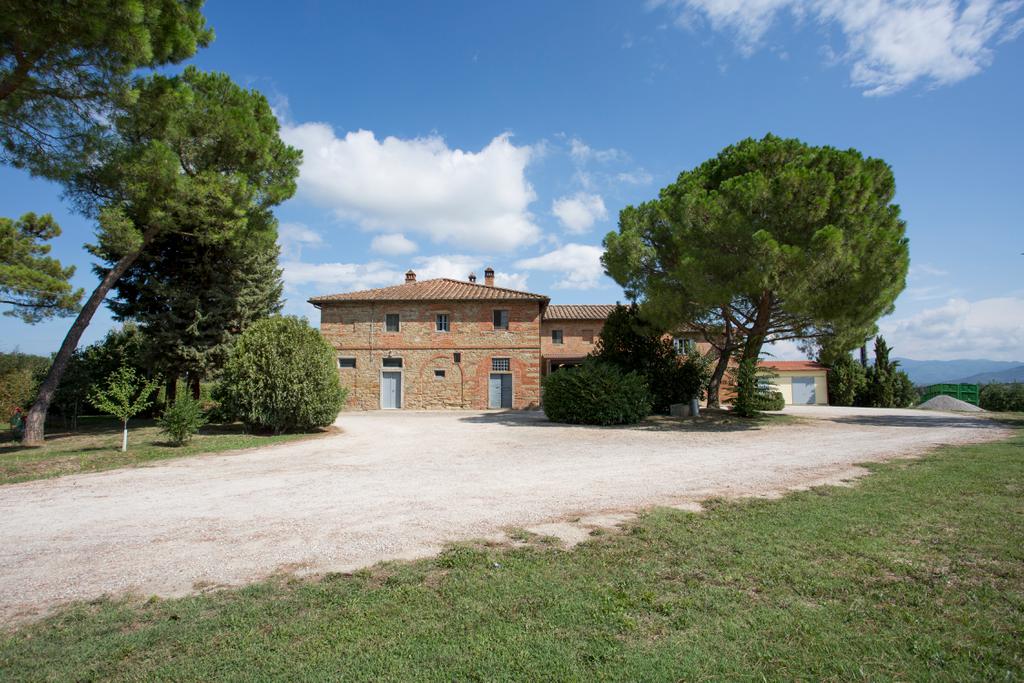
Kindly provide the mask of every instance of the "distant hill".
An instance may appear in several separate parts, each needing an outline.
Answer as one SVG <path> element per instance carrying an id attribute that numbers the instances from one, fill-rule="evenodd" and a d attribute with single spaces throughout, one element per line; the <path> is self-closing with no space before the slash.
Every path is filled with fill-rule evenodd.
<path id="1" fill-rule="evenodd" d="M 1024 382 L 1024 365 L 1015 367 L 1004 370 L 979 373 L 957 380 L 958 383 L 970 383 L 975 384 L 994 383 L 1001 383 Z"/>
<path id="2" fill-rule="evenodd" d="M 966 379 L 991 373 L 1001 373 L 1005 371 L 1020 370 L 1024 367 L 1024 361 L 996 361 L 981 359 L 969 359 L 942 361 L 930 360 L 918 360 L 902 358 L 896 358 L 900 363 L 900 368 L 907 372 L 913 382 L 917 385 L 924 385 L 959 382 L 974 383 L 986 380 Z M 1000 379 L 986 381 L 1013 381 Z"/>

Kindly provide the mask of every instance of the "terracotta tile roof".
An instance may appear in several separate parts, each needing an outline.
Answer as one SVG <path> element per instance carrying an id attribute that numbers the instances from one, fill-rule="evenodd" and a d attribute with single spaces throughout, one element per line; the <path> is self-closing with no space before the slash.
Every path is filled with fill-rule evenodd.
<path id="1" fill-rule="evenodd" d="M 549 305 L 546 310 L 543 317 L 544 320 L 602 320 L 606 319 L 616 306 L 609 304 L 583 304 L 581 305 Z"/>
<path id="2" fill-rule="evenodd" d="M 791 361 L 784 361 L 767 360 L 759 362 L 759 366 L 780 371 L 797 371 L 820 370 L 827 370 L 826 366 L 820 364 L 814 361 L 805 360 Z"/>
<path id="3" fill-rule="evenodd" d="M 445 278 L 439 278 L 381 288 L 311 297 L 308 301 L 314 305 L 348 301 L 401 301 L 424 300 L 532 300 L 546 303 L 550 299 L 543 295 Z"/>

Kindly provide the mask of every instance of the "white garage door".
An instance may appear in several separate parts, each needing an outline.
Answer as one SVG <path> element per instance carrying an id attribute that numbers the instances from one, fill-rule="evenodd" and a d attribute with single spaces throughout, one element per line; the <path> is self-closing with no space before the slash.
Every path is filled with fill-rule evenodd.
<path id="1" fill-rule="evenodd" d="M 814 377 L 792 377 L 792 395 L 794 404 L 804 404 L 811 405 L 816 404 L 816 386 Z"/>

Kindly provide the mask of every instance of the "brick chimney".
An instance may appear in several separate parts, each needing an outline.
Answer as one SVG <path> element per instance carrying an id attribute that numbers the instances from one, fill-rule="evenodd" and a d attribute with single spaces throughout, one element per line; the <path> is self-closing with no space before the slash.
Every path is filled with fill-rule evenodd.
<path id="1" fill-rule="evenodd" d="M 405 277 L 405 281 L 407 284 L 416 282 L 416 275 L 414 271 L 410 269 L 410 270 L 406 272 Z"/>
<path id="2" fill-rule="evenodd" d="M 494 285 L 494 269 L 489 267 L 485 269 L 484 274 L 485 277 L 484 282 L 486 286 L 493 287 Z"/>
<path id="3" fill-rule="evenodd" d="M 475 273 L 471 272 L 468 276 L 468 281 L 471 283 L 476 283 L 477 279 L 477 277 Z"/>

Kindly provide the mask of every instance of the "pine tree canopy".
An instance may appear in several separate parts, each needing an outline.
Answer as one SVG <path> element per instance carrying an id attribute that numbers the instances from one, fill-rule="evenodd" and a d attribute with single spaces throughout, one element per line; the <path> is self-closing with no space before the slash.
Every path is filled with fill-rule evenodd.
<path id="1" fill-rule="evenodd" d="M 788 339 L 806 339 L 843 329 L 844 338 L 867 338 L 879 317 L 891 311 L 895 298 L 904 287 L 909 264 L 908 245 L 898 205 L 894 204 L 895 184 L 891 168 L 880 159 L 867 158 L 857 151 L 807 145 L 801 141 L 769 135 L 760 140 L 747 139 L 722 151 L 718 156 L 681 175 L 653 201 L 625 208 L 620 214 L 619 231 L 606 235 L 603 262 L 608 273 L 648 310 L 671 326 L 694 320 L 711 334 L 729 324 L 745 339 L 744 357 L 757 357 L 764 343 Z"/>
<path id="2" fill-rule="evenodd" d="M 60 227 L 49 214 L 38 216 L 33 213 L 27 213 L 17 220 L 0 217 L 0 304 L 8 304 L 11 308 L 4 311 L 5 315 L 16 316 L 29 323 L 34 323 L 50 317 L 72 315 L 77 312 L 83 293 L 82 289 L 73 290 L 70 280 L 76 270 L 73 266 L 63 267 L 59 260 L 49 256 L 51 247 L 47 242 L 61 234 Z"/>
<path id="3" fill-rule="evenodd" d="M 212 41 L 213 35 L 201 13 L 202 0 L 77 0 L 72 3 L 60 0 L 5 0 L 0 16 L 0 161 L 29 169 L 34 173 L 61 180 L 89 157 L 103 141 L 102 128 L 114 111 L 131 99 L 131 74 L 140 67 L 151 68 L 184 60 Z"/>

